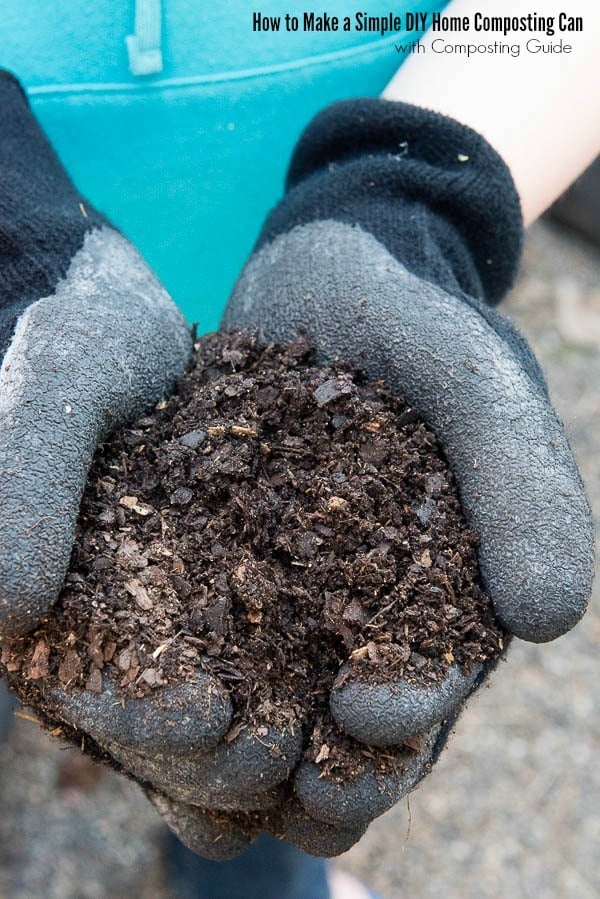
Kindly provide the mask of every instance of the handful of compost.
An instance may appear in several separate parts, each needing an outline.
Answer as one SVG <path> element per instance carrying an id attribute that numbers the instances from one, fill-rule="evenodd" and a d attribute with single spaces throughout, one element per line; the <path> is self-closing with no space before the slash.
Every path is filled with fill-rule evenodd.
<path id="1" fill-rule="evenodd" d="M 453 477 L 437 442 L 415 413 L 382 382 L 368 382 L 360 372 L 339 366 L 317 368 L 310 343 L 302 336 L 286 346 L 264 345 L 251 331 L 207 336 L 196 343 L 195 367 L 182 379 L 176 395 L 99 448 L 83 499 L 70 568 L 58 603 L 31 633 L 3 641 L 2 663 L 20 697 L 90 752 L 129 772 L 148 789 L 153 801 L 194 849 L 219 857 L 234 854 L 261 829 L 284 836 L 310 852 L 331 855 L 350 847 L 374 816 L 386 810 L 426 773 L 464 699 L 501 652 L 505 635 L 479 582 L 475 538 L 463 519 Z M 127 736 L 132 707 L 147 707 L 146 733 Z M 198 697 L 190 717 L 189 691 Z"/>
<path id="2" fill-rule="evenodd" d="M 589 599 L 594 566 L 591 516 L 580 476 L 539 367 L 523 338 L 493 308 L 514 282 L 523 238 L 519 200 L 507 166 L 481 136 L 456 121 L 408 104 L 368 99 L 335 103 L 312 120 L 294 150 L 282 201 L 270 213 L 224 313 L 225 328 L 258 327 L 267 340 L 285 344 L 304 330 L 316 345 L 317 370 L 304 343 L 266 350 L 247 338 L 210 337 L 198 347 L 198 366 L 180 385 L 180 394 L 107 444 L 108 436 L 168 394 L 189 363 L 193 341 L 183 317 L 135 249 L 73 186 L 28 107 L 25 94 L 11 74 L 0 72 L 0 428 L 0 623 L 3 673 L 47 723 L 140 782 L 183 841 L 211 857 L 231 857 L 264 828 L 315 854 L 335 855 L 356 841 L 370 821 L 411 788 L 435 761 L 465 695 L 480 684 L 503 642 L 477 580 L 474 541 L 463 522 L 452 479 L 433 437 L 414 417 L 413 407 L 436 434 L 457 480 L 464 514 L 479 536 L 477 559 L 495 613 L 509 633 L 538 642 L 555 639 L 579 621 Z M 339 358 L 358 364 L 374 383 L 336 365 Z M 80 513 L 86 478 L 98 450 Z"/>

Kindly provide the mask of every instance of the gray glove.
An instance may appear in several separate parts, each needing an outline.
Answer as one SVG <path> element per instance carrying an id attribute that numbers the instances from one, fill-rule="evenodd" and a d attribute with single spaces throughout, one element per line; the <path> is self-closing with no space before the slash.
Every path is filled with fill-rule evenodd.
<path id="1" fill-rule="evenodd" d="M 289 170 L 286 196 L 268 218 L 259 241 L 236 286 L 223 320 L 225 329 L 258 325 L 267 339 L 286 341 L 303 329 L 314 339 L 321 363 L 337 358 L 357 364 L 375 378 L 383 377 L 418 410 L 441 441 L 458 482 L 465 515 L 480 536 L 479 560 L 484 581 L 500 620 L 510 632 L 526 640 L 549 641 L 571 628 L 583 614 L 590 594 L 593 569 L 590 512 L 576 464 L 548 395 L 542 374 L 524 339 L 490 307 L 510 288 L 518 264 L 522 233 L 519 203 L 508 171 L 493 149 L 470 129 L 442 116 L 402 104 L 368 100 L 336 104 L 314 119 L 298 144 Z M 395 747 L 424 733 L 421 751 L 398 765 L 398 777 L 383 786 L 374 776 L 344 787 L 319 779 L 317 766 L 302 762 L 295 774 L 295 807 L 285 815 L 279 831 L 303 848 L 330 841 L 330 828 L 358 831 L 405 793 L 434 762 L 466 697 L 488 673 L 485 666 L 466 675 L 453 668 L 442 685 L 420 689 L 405 682 L 367 686 L 357 666 L 331 696 L 331 709 L 340 728 L 366 744 Z"/>
<path id="2" fill-rule="evenodd" d="M 7 635 L 32 627 L 56 600 L 67 569 L 81 496 L 95 447 L 111 431 L 167 395 L 188 364 L 192 347 L 191 333 L 173 302 L 131 244 L 77 193 L 31 113 L 22 89 L 11 75 L 0 73 L 0 412 L 0 628 Z M 88 735 L 87 748 L 145 784 L 179 799 L 230 808 L 258 808 L 274 800 L 275 786 L 288 777 L 300 754 L 300 734 L 243 735 L 234 744 L 223 741 L 233 714 L 228 693 L 216 679 L 200 674 L 194 683 L 164 688 L 146 699 L 118 702 L 107 677 L 103 694 L 47 692 L 38 696 L 48 720 L 61 725 L 66 735 L 77 736 L 76 727 Z"/>
<path id="3" fill-rule="evenodd" d="M 80 500 L 93 452 L 109 431 L 158 401 L 174 384 L 188 364 L 192 346 L 189 330 L 181 314 L 133 247 L 77 193 L 31 113 L 21 88 L 9 74 L 0 72 L 0 355 L 3 359 L 0 376 L 0 621 L 3 632 L 19 632 L 33 625 L 55 601 L 67 569 Z"/>

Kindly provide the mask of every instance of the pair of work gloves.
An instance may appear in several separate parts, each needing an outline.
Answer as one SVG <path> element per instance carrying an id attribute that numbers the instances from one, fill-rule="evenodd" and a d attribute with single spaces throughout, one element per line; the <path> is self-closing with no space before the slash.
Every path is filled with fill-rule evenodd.
<path id="1" fill-rule="evenodd" d="M 224 328 L 259 327 L 268 340 L 287 341 L 303 329 L 313 338 L 321 363 L 340 357 L 387 381 L 415 407 L 439 438 L 458 481 L 466 518 L 480 536 L 479 560 L 484 581 L 500 620 L 511 633 L 530 641 L 550 641 L 571 628 L 585 611 L 592 579 L 590 512 L 577 468 L 534 356 L 511 324 L 492 310 L 514 280 L 523 239 L 519 202 L 507 167 L 481 136 L 451 119 L 406 104 L 369 99 L 338 103 L 316 116 L 299 140 L 289 168 L 285 197 L 270 215 L 225 311 Z M 29 630 L 56 600 L 68 565 L 79 504 L 93 453 L 106 435 L 167 395 L 190 362 L 193 341 L 183 317 L 132 245 L 78 194 L 40 129 L 15 78 L 0 75 L 0 403 L 0 618 L 2 632 Z M 225 740 L 232 714 L 230 697 L 221 683 L 203 673 L 192 683 L 161 688 L 146 698 L 120 701 L 106 677 L 102 694 L 54 691 L 55 720 L 83 731 L 116 766 L 140 782 L 170 826 L 190 847 L 214 859 L 234 856 L 262 827 L 313 854 L 331 856 L 350 848 L 372 820 L 404 795 L 430 770 L 466 697 L 484 680 L 485 668 L 466 675 L 452 668 L 443 684 L 421 689 L 404 682 L 368 685 L 355 677 L 332 691 L 331 708 L 337 724 L 355 739 L 396 754 L 395 774 L 382 783 L 371 770 L 347 786 L 320 778 L 317 765 L 302 760 L 302 734 L 298 731 L 244 729 L 232 742 Z"/>

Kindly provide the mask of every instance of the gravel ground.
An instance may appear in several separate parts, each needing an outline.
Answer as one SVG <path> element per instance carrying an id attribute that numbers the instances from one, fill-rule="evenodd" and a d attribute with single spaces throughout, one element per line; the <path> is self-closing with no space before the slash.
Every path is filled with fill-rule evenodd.
<path id="1" fill-rule="evenodd" d="M 600 695 L 595 687 L 600 678 L 600 617 L 597 600 L 580 626 L 554 645 L 536 646 L 517 642 L 489 688 L 480 692 L 461 719 L 449 747 L 431 775 L 410 798 L 410 812 L 406 800 L 374 824 L 360 844 L 340 859 L 339 865 L 363 878 L 387 899 L 567 899 L 600 896 L 600 866 L 596 863 L 600 838 Z M 168 899 L 160 862 L 161 824 L 136 787 L 88 762 L 73 749 L 60 746 L 26 718 L 19 718 L 7 744 L 0 750 L 0 898 L 118 899 L 136 893 L 146 899 Z M 505 308 L 530 340 L 547 373 L 552 394 L 574 445 L 598 521 L 600 514 L 600 255 L 554 226 L 543 223 L 530 231 L 521 280 Z"/>

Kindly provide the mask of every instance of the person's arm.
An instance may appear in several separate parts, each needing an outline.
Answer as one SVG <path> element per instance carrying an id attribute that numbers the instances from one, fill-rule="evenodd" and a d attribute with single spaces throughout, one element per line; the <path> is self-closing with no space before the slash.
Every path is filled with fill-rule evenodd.
<path id="1" fill-rule="evenodd" d="M 583 32 L 534 35 L 544 44 L 557 44 L 560 38 L 573 47 L 571 54 L 528 53 L 524 44 L 534 34 L 518 32 L 507 35 L 480 32 L 427 34 L 423 40 L 427 48 L 425 54 L 412 54 L 401 67 L 383 93 L 385 99 L 410 103 L 445 114 L 470 127 L 486 138 L 508 165 L 520 197 L 525 227 L 531 224 L 587 167 L 600 151 L 600 80 L 597 69 L 597 39 L 600 32 L 600 6 L 593 0 L 581 0 L 568 14 L 583 16 Z M 510 44 L 521 43 L 520 55 L 437 53 L 431 50 L 431 38 L 441 37 L 448 43 L 487 44 L 496 40 Z M 471 21 L 482 5 L 476 0 L 455 0 L 443 11 L 446 16 L 468 16 Z M 525 11 L 520 0 L 485 5 L 485 15 L 522 16 Z M 546 0 L 538 14 L 557 17 L 565 8 L 554 0 Z"/>
<path id="2" fill-rule="evenodd" d="M 384 99 L 356 99 L 333 104 L 315 117 L 298 140 L 288 172 L 285 196 L 269 216 L 232 294 L 221 325 L 226 328 L 255 326 L 270 340 L 291 340 L 301 328 L 313 339 L 321 363 L 337 358 L 353 362 L 373 378 L 382 377 L 418 411 L 437 436 L 455 475 L 467 521 L 479 534 L 479 560 L 483 581 L 497 615 L 510 634 L 536 642 L 552 640 L 571 628 L 586 610 L 593 573 L 592 530 L 588 503 L 565 433 L 552 407 L 542 373 L 524 339 L 493 308 L 512 286 L 518 270 L 523 234 L 521 203 L 509 169 L 490 141 L 460 120 L 416 104 Z M 356 781 L 333 786 L 321 777 L 317 765 L 303 760 L 294 773 L 294 805 L 285 811 L 281 834 L 304 851 L 332 854 L 332 826 L 339 827 L 339 840 L 350 839 L 409 790 L 432 768 L 467 696 L 482 684 L 490 668 L 486 664 L 468 673 L 452 670 L 438 686 L 379 676 L 366 659 L 343 666 L 329 701 L 337 726 L 360 743 L 393 748 L 418 740 L 410 777 L 405 762 L 397 760 L 394 776 L 382 784 L 377 772 L 370 771 Z M 421 103 L 440 108 L 449 85 L 439 84 Z M 529 204 L 528 221 L 534 214 L 526 179 L 520 197 Z M 497 133 L 513 127 L 512 117 L 505 111 Z M 483 112 L 476 126 L 485 132 Z"/>

